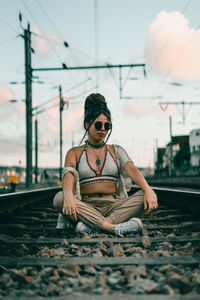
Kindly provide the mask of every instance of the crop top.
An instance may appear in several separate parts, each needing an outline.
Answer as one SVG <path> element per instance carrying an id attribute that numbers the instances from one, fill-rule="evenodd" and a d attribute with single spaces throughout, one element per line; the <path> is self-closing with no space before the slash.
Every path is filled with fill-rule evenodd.
<path id="1" fill-rule="evenodd" d="M 79 176 L 79 180 L 80 186 L 96 183 L 103 182 L 108 182 L 117 183 L 118 179 L 119 173 L 118 167 L 114 159 L 108 150 L 106 150 L 106 154 L 104 163 L 100 171 L 100 174 L 97 174 L 95 170 L 90 166 L 87 155 L 86 150 L 83 150 L 82 154 L 81 154 L 77 169 Z"/>

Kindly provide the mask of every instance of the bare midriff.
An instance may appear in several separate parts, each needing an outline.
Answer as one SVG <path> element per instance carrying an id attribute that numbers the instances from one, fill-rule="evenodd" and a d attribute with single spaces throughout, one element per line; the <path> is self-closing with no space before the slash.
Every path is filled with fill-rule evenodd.
<path id="1" fill-rule="evenodd" d="M 115 183 L 105 182 L 100 182 L 102 183 L 97 183 L 84 185 L 80 187 L 80 191 L 82 195 L 100 194 L 115 194 L 116 192 L 116 185 Z"/>

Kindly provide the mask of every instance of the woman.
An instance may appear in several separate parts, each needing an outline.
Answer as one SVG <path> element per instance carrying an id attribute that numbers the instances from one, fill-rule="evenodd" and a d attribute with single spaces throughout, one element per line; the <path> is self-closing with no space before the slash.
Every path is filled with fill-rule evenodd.
<path id="1" fill-rule="evenodd" d="M 75 231 L 79 233 L 93 233 L 101 230 L 114 233 L 120 237 L 127 233 L 142 231 L 142 223 L 138 216 L 141 216 L 145 211 L 148 213 L 157 208 L 157 197 L 140 172 L 135 166 L 123 148 L 116 145 L 109 145 L 106 143 L 112 131 L 111 114 L 107 106 L 105 99 L 102 95 L 97 93 L 89 95 L 85 101 L 84 122 L 85 134 L 82 141 L 88 133 L 88 137 L 84 145 L 70 149 L 66 155 L 65 162 L 65 166 L 63 170 L 63 191 L 56 194 L 54 200 L 54 205 L 60 212 L 57 225 L 57 228 L 66 228 L 71 224 L 75 227 Z M 142 189 L 129 197 L 128 196 L 125 187 L 124 177 L 127 176 L 133 181 Z"/>

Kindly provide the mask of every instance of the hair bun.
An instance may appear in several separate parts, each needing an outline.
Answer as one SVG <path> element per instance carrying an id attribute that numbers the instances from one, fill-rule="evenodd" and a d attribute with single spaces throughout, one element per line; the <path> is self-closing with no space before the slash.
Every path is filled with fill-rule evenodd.
<path id="1" fill-rule="evenodd" d="M 107 104 L 105 98 L 101 94 L 97 93 L 93 93 L 91 94 L 86 98 L 85 103 L 85 110 L 87 110 L 94 107 L 94 106 L 96 107 L 103 108 L 107 107 Z"/>
<path id="2" fill-rule="evenodd" d="M 83 126 L 84 124 L 85 133 L 80 143 L 81 144 L 89 130 L 90 127 L 96 118 L 97 119 L 102 113 L 111 123 L 111 115 L 110 110 L 109 110 L 104 96 L 103 96 L 99 93 L 92 93 L 85 99 L 84 112 L 84 121 Z M 112 131 L 112 126 L 111 129 L 108 134 L 107 139 L 107 141 Z"/>

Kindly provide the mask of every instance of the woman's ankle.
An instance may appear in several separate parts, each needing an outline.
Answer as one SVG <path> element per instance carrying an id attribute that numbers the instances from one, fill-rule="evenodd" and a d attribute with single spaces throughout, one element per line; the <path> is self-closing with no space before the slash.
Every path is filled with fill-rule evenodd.
<path id="1" fill-rule="evenodd" d="M 115 225 L 110 222 L 106 220 L 106 221 L 103 222 L 101 228 L 102 229 L 106 231 L 111 232 L 113 233 L 114 231 Z"/>

